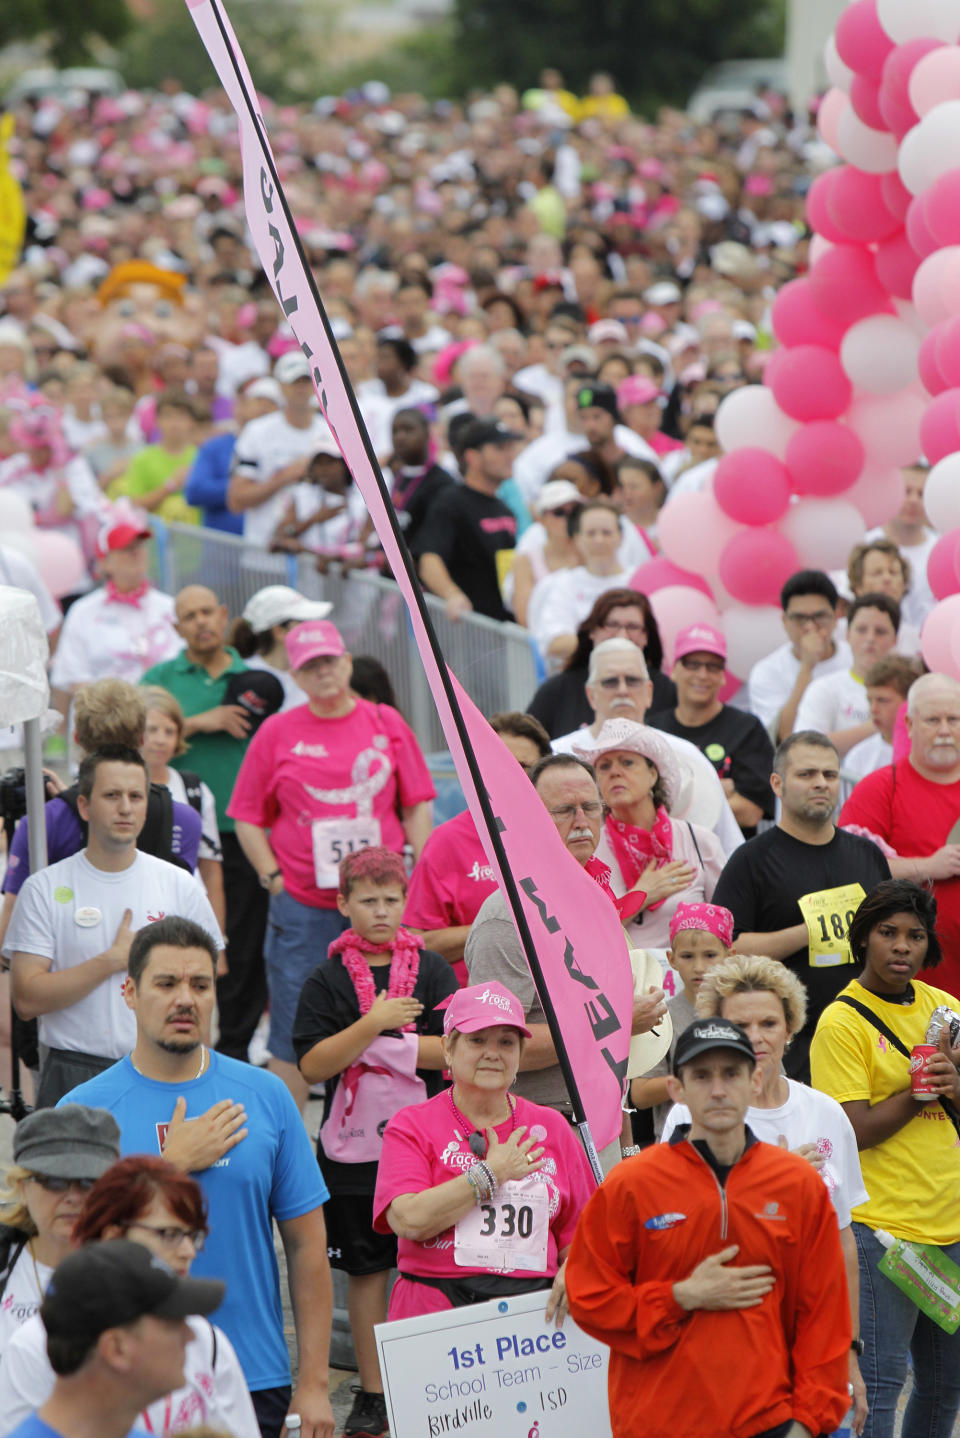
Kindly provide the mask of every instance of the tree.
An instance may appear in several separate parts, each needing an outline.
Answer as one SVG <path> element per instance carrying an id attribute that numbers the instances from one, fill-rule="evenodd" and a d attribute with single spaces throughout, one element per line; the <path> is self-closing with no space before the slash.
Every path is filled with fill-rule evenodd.
<path id="1" fill-rule="evenodd" d="M 639 108 L 663 102 L 683 103 L 708 67 L 724 59 L 778 54 L 782 51 L 784 34 L 783 0 L 538 0 L 454 0 L 459 52 L 464 59 L 463 83 L 484 86 L 507 79 L 521 89 L 535 86 L 545 65 L 560 68 L 569 87 L 583 93 L 592 72 L 603 70 L 613 74 L 621 91 Z"/>
<path id="2" fill-rule="evenodd" d="M 126 0 L 0 0 L 0 48 L 12 42 L 38 38 L 47 39 L 50 60 L 59 67 L 86 63 L 96 57 L 97 42 L 116 43 L 126 34 L 132 23 Z"/>

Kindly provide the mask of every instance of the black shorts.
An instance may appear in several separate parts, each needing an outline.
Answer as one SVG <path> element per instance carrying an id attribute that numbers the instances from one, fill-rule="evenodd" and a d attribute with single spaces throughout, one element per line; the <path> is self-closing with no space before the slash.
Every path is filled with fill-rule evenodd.
<path id="1" fill-rule="evenodd" d="M 339 1194 L 333 1193 L 324 1205 L 329 1260 L 332 1267 L 354 1276 L 363 1276 L 390 1270 L 397 1265 L 397 1242 L 395 1234 L 383 1235 L 373 1230 L 373 1194 Z"/>

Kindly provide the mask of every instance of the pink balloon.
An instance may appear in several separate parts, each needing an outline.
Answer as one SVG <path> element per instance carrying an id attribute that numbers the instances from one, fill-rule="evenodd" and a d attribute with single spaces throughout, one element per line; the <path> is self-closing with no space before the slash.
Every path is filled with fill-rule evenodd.
<path id="1" fill-rule="evenodd" d="M 845 411 L 852 397 L 852 388 L 837 356 L 831 351 L 819 346 L 805 345 L 781 351 L 775 369 L 769 382 L 778 405 L 788 416 L 802 422 L 837 418 Z"/>
<path id="2" fill-rule="evenodd" d="M 949 387 L 940 370 L 937 348 L 940 340 L 950 323 L 949 321 L 942 321 L 933 327 L 921 343 L 918 353 L 918 371 L 923 386 L 931 396 L 936 396 Z"/>
<path id="3" fill-rule="evenodd" d="M 909 93 L 909 83 L 911 75 L 919 61 L 936 48 L 942 48 L 942 42 L 936 39 L 923 37 L 914 39 L 901 43 L 891 50 L 884 62 L 881 81 L 882 86 L 892 100 L 904 105 L 911 105 Z"/>
<path id="4" fill-rule="evenodd" d="M 864 448 L 858 436 L 845 425 L 831 421 L 820 421 L 805 425 L 793 436 L 787 448 L 785 463 L 794 492 L 803 495 L 831 496 L 847 490 L 856 480 L 864 465 Z"/>
<path id="5" fill-rule="evenodd" d="M 818 309 L 814 302 L 810 281 L 804 277 L 787 282 L 778 292 L 773 302 L 771 316 L 774 333 L 783 346 L 813 344 L 837 350 L 846 328 Z"/>
<path id="6" fill-rule="evenodd" d="M 35 564 L 45 584 L 54 597 L 58 599 L 76 590 L 86 574 L 86 568 L 81 550 L 72 539 L 54 530 L 38 530 L 31 534 Z"/>
<path id="7" fill-rule="evenodd" d="M 939 603 L 928 615 L 923 625 L 921 635 L 921 649 L 924 661 L 932 672 L 943 673 L 960 680 L 960 658 L 954 654 L 953 639 L 960 625 L 960 595 L 952 595 Z"/>
<path id="8" fill-rule="evenodd" d="M 928 401 L 925 395 L 908 387 L 899 393 L 892 395 L 859 395 L 855 397 L 846 418 L 863 443 L 869 464 L 877 468 L 914 463 L 921 451 L 920 426 Z"/>
<path id="9" fill-rule="evenodd" d="M 879 83 L 862 75 L 855 75 L 850 88 L 849 97 L 855 113 L 865 124 L 874 129 L 881 130 L 886 128 L 883 116 L 879 107 Z"/>
<path id="10" fill-rule="evenodd" d="M 927 582 L 935 597 L 939 600 L 960 592 L 960 576 L 956 567 L 960 561 L 960 529 L 954 529 L 941 537 L 930 552 L 927 562 Z"/>
<path id="11" fill-rule="evenodd" d="M 960 314 L 960 246 L 950 246 L 942 249 L 924 259 L 918 268 L 914 281 L 913 292 L 913 302 L 923 322 L 931 327 L 943 320 Z"/>
<path id="12" fill-rule="evenodd" d="M 943 102 L 960 98 L 960 50 L 952 46 L 942 46 L 919 61 L 913 69 L 908 86 L 909 99 L 917 113 L 921 118 Z"/>
<path id="13" fill-rule="evenodd" d="M 943 382 L 940 389 L 960 388 L 960 319 L 955 318 L 941 323 L 931 332 L 931 336 L 935 336 L 935 347 L 936 365 Z"/>
<path id="14" fill-rule="evenodd" d="M 897 171 L 892 171 L 881 176 L 881 184 L 885 203 L 892 213 L 903 223 L 913 196 L 903 183 Z"/>
<path id="15" fill-rule="evenodd" d="M 700 623 L 716 627 L 720 620 L 720 613 L 715 604 L 698 589 L 676 585 L 658 589 L 649 599 L 656 618 L 665 654 L 669 656 L 673 655 L 678 634 L 689 625 Z"/>
<path id="16" fill-rule="evenodd" d="M 719 576 L 721 582 L 733 598 L 749 605 L 775 604 L 787 579 L 801 567 L 794 546 L 778 531 L 766 528 L 744 528 L 726 544 L 720 559 Z"/>
<path id="17" fill-rule="evenodd" d="M 697 493 L 678 495 L 665 504 L 658 519 L 658 539 L 664 554 L 680 567 L 694 569 L 709 580 L 716 576 L 720 553 L 728 540 L 740 528 L 719 508 L 711 489 Z"/>
<path id="18" fill-rule="evenodd" d="M 850 238 L 835 219 L 829 203 L 834 194 L 837 181 L 841 173 L 841 169 L 831 169 L 818 176 L 813 182 L 806 196 L 805 211 L 808 224 L 813 231 L 834 242 L 844 243 Z"/>
<path id="19" fill-rule="evenodd" d="M 875 273 L 882 288 L 897 299 L 912 300 L 912 284 L 921 260 L 912 247 L 904 229 L 900 230 L 877 245 L 874 257 Z"/>
<path id="20" fill-rule="evenodd" d="M 893 42 L 882 27 L 878 18 L 875 0 L 855 0 L 840 16 L 834 34 L 836 49 L 842 61 L 858 74 L 877 80 L 881 78 L 885 61 L 894 47 Z"/>
<path id="21" fill-rule="evenodd" d="M 924 216 L 930 233 L 939 245 L 960 245 L 960 168 L 942 174 L 924 194 Z"/>
<path id="22" fill-rule="evenodd" d="M 817 129 L 825 144 L 836 153 L 840 153 L 838 129 L 841 116 L 848 110 L 850 102 L 843 90 L 834 88 L 828 91 L 821 102 L 817 115 Z"/>
<path id="23" fill-rule="evenodd" d="M 874 313 L 893 311 L 888 296 L 877 280 L 872 253 L 864 246 L 837 245 L 818 260 L 811 270 L 809 277 L 813 299 L 819 309 L 834 320 L 848 326 Z"/>
<path id="24" fill-rule="evenodd" d="M 825 194 L 825 206 L 839 233 L 839 238 L 863 243 L 880 241 L 889 237 L 901 228 L 900 223 L 887 206 L 883 196 L 882 176 L 865 172 L 848 165 L 827 173 L 833 176 L 833 184 Z"/>
<path id="25" fill-rule="evenodd" d="M 946 390 L 931 401 L 924 413 L 920 428 L 920 434 L 922 451 L 931 465 L 960 450 L 960 387 Z"/>
<path id="26" fill-rule="evenodd" d="M 918 118 L 911 105 L 892 97 L 885 87 L 881 85 L 878 94 L 878 108 L 882 121 L 882 127 L 890 132 L 899 142 L 918 122 Z"/>
<path id="27" fill-rule="evenodd" d="M 905 484 L 902 471 L 896 467 L 883 469 L 867 465 L 852 487 L 844 493 L 844 499 L 853 504 L 863 517 L 866 527 L 871 528 L 885 524 L 900 510 L 905 496 Z"/>
<path id="28" fill-rule="evenodd" d="M 927 193 L 925 192 L 914 198 L 908 209 L 905 224 L 906 233 L 913 250 L 921 260 L 935 253 L 940 246 L 931 232 L 927 218 Z"/>
<path id="29" fill-rule="evenodd" d="M 714 495 L 721 509 L 734 520 L 746 525 L 763 525 L 774 521 L 785 513 L 790 501 L 790 482 L 785 466 L 765 450 L 757 448 L 742 448 L 722 456 L 714 476 Z"/>
<path id="30" fill-rule="evenodd" d="M 678 566 L 663 555 L 658 555 L 639 567 L 633 574 L 628 582 L 628 587 L 649 597 L 659 590 L 668 586 L 679 586 L 697 589 L 707 597 L 712 598 L 710 587 L 701 576 Z"/>

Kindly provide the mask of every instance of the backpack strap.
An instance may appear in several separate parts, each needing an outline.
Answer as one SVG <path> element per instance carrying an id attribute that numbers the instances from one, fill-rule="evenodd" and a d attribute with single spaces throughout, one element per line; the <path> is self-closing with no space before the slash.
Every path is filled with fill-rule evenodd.
<path id="1" fill-rule="evenodd" d="M 705 870 L 705 866 L 692 824 L 687 819 L 686 824 L 689 831 L 690 837 L 694 845 L 701 868 Z"/>
<path id="2" fill-rule="evenodd" d="M 846 1004 L 855 1010 L 886 1038 L 889 1043 L 903 1056 L 910 1060 L 912 1056 L 911 1052 L 897 1035 L 870 1009 L 859 1001 L 849 996 L 839 995 L 835 1002 Z M 950 1098 L 940 1097 L 937 1099 L 960 1137 L 960 1111 Z"/>
<path id="3" fill-rule="evenodd" d="M 199 815 L 202 811 L 202 781 L 199 775 L 193 771 L 180 769 L 179 772 L 184 783 L 186 800 L 195 810 Z"/>
<path id="4" fill-rule="evenodd" d="M 14 1268 L 29 1240 L 29 1235 L 21 1230 L 0 1224 L 0 1275 L 0 1299 L 4 1295 Z"/>

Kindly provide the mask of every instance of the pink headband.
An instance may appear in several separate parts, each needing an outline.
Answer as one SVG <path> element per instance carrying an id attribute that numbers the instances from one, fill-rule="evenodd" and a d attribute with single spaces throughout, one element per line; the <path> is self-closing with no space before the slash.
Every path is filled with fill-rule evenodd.
<path id="1" fill-rule="evenodd" d="M 671 919 L 669 932 L 672 945 L 679 931 L 698 930 L 712 933 L 728 950 L 732 945 L 734 920 L 732 913 L 724 907 L 711 904 L 679 904 Z"/>

